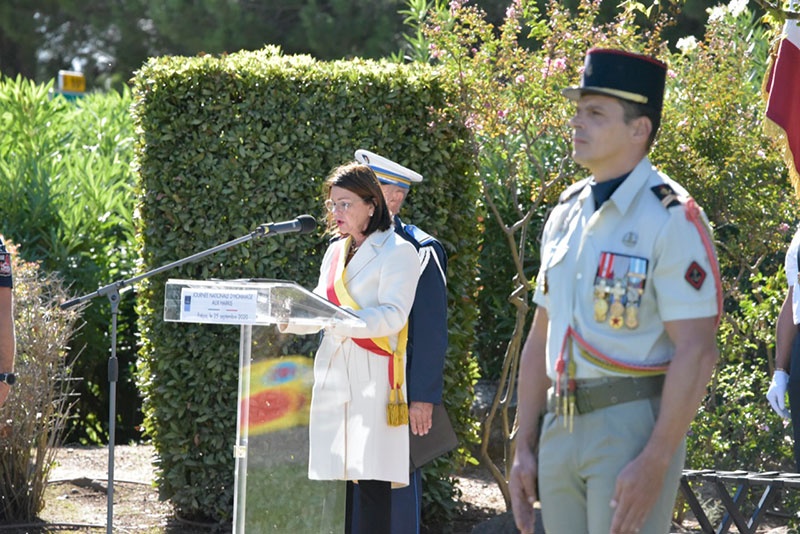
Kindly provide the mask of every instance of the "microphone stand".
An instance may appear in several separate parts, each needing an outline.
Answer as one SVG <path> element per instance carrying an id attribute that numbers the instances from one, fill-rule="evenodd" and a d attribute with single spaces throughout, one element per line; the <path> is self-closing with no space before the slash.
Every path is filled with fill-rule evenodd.
<path id="1" fill-rule="evenodd" d="M 107 534 L 112 534 L 113 518 L 114 460 L 116 404 L 116 385 L 119 373 L 118 360 L 116 355 L 117 335 L 117 320 L 121 289 L 134 284 L 149 277 L 199 259 L 225 249 L 269 234 L 270 225 L 262 224 L 254 231 L 249 234 L 211 248 L 128 279 L 115 282 L 100 288 L 96 291 L 60 304 L 60 309 L 67 309 L 99 296 L 106 296 L 111 304 L 112 321 L 111 338 L 111 353 L 108 364 L 109 398 L 109 414 L 108 477 L 107 506 Z"/>

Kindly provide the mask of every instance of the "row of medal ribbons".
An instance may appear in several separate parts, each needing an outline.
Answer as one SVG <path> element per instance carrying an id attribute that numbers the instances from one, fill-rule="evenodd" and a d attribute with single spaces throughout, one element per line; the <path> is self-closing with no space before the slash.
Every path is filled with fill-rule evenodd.
<path id="1" fill-rule="evenodd" d="M 636 329 L 639 325 L 639 307 L 645 286 L 648 261 L 644 258 L 609 252 L 602 252 L 594 285 L 594 317 L 597 322 L 607 322 L 613 329 L 621 329 L 623 325 L 629 329 Z"/>

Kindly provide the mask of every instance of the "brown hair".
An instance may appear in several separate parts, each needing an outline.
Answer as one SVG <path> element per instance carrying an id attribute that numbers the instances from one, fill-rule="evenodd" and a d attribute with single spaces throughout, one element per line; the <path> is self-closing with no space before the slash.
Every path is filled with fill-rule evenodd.
<path id="1" fill-rule="evenodd" d="M 387 230 L 392 226 L 392 221 L 376 175 L 368 166 L 353 162 L 334 168 L 324 183 L 324 195 L 326 199 L 330 198 L 331 188 L 335 186 L 345 189 L 357 195 L 364 201 L 372 204 L 374 208 L 374 214 L 370 219 L 364 234 L 369 235 L 377 230 Z M 340 235 L 333 218 L 333 214 L 327 213 L 328 231 L 334 235 Z"/>
<path id="2" fill-rule="evenodd" d="M 652 147 L 659 129 L 661 120 L 661 112 L 651 106 L 637 103 L 631 101 L 617 98 L 622 106 L 624 115 L 624 122 L 628 124 L 637 118 L 643 116 L 649 119 L 652 127 L 647 145 L 648 150 Z"/>

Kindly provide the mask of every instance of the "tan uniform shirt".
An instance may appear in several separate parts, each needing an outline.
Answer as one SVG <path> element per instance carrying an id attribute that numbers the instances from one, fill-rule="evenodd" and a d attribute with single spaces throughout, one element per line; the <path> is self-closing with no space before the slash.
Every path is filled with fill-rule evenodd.
<path id="1" fill-rule="evenodd" d="M 676 202 L 673 207 L 665 207 L 652 188 L 666 183 L 680 198 L 687 199 L 689 194 L 678 184 L 659 172 L 644 158 L 607 201 L 596 211 L 588 179 L 573 185 L 562 196 L 562 200 L 547 220 L 542 239 L 541 266 L 537 280 L 534 302 L 548 310 L 547 374 L 551 379 L 556 380 L 555 367 L 568 326 L 572 326 L 591 346 L 615 360 L 637 364 L 658 364 L 670 361 L 675 348 L 664 329 L 664 321 L 707 317 L 717 315 L 716 291 L 711 263 L 696 227 L 685 215 L 685 206 Z M 610 311 L 601 322 L 596 316 L 597 286 L 609 290 L 600 292 L 609 307 L 616 300 L 625 308 L 635 305 L 636 326 L 632 328 L 624 324 L 613 326 Z M 575 379 L 604 377 L 617 374 L 586 361 L 574 345 L 572 355 L 576 363 Z"/>

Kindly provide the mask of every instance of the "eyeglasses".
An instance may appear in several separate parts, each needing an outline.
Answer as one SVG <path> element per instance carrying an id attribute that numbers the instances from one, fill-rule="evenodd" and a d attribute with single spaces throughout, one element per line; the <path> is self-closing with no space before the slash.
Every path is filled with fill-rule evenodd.
<path id="1" fill-rule="evenodd" d="M 344 213 L 348 211 L 353 205 L 353 203 L 348 201 L 343 200 L 338 202 L 329 199 L 325 201 L 325 206 L 328 212 L 332 213 L 338 209 L 339 210 Z"/>

